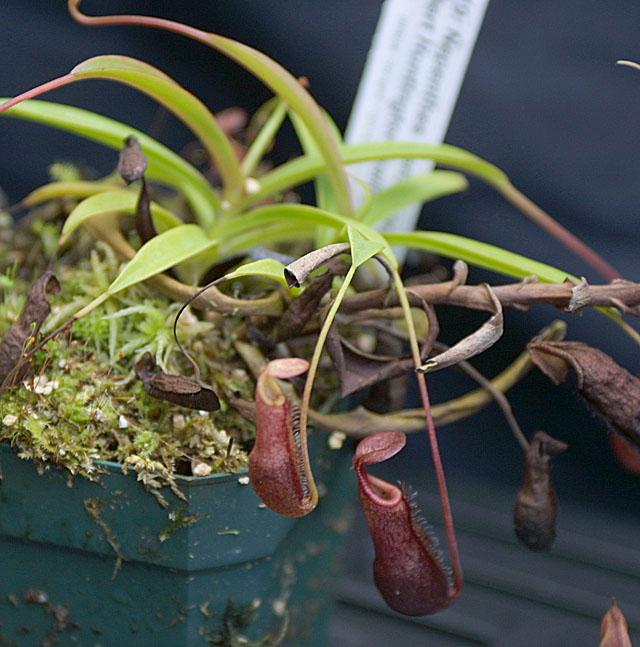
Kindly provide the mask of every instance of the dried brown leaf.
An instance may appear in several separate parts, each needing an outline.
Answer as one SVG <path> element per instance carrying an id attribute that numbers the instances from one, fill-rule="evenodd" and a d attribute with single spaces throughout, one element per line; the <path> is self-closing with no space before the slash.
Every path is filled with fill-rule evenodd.
<path id="1" fill-rule="evenodd" d="M 145 353 L 136 364 L 134 368 L 137 376 L 143 381 L 145 389 L 152 397 L 192 409 L 207 411 L 217 411 L 220 407 L 219 399 L 211 386 L 199 380 L 180 375 L 172 375 L 162 372 L 156 364 L 150 353 Z"/>
<path id="2" fill-rule="evenodd" d="M 0 343 L 0 385 L 11 375 L 11 381 L 14 385 L 23 378 L 26 373 L 28 364 L 18 367 L 22 354 L 36 338 L 44 321 L 50 312 L 48 297 L 52 294 L 58 294 L 60 290 L 60 285 L 53 272 L 46 272 L 34 283 L 29 292 L 26 303 L 18 319 L 9 329 Z"/>
<path id="3" fill-rule="evenodd" d="M 309 284 L 300 295 L 291 304 L 279 319 L 274 331 L 274 337 L 277 342 L 283 341 L 300 334 L 309 321 L 317 312 L 323 297 L 330 290 L 333 278 L 335 274 L 329 270 L 323 274 L 311 280 Z"/>
<path id="4" fill-rule="evenodd" d="M 300 287 L 307 279 L 310 274 L 336 256 L 350 252 L 350 247 L 349 243 L 334 243 L 313 251 L 299 258 L 287 265 L 284 271 L 286 279 L 290 287 Z"/>
<path id="5" fill-rule="evenodd" d="M 410 370 L 413 366 L 411 358 L 383 356 L 377 356 L 363 352 L 343 338 L 338 331 L 337 326 L 333 325 L 327 337 L 326 348 L 333 361 L 339 376 L 341 397 L 345 397 L 355 392 L 384 380 L 397 376 Z"/>
<path id="6" fill-rule="evenodd" d="M 384 413 L 401 409 L 405 403 L 409 385 L 408 372 L 398 376 L 373 384 L 364 402 L 365 408 L 376 413 Z M 382 355 L 400 356 L 403 350 L 403 342 L 398 338 L 380 331 L 377 336 L 375 353 Z"/>
<path id="7" fill-rule="evenodd" d="M 143 244 L 154 238 L 157 234 L 151 213 L 151 202 L 146 183 L 143 177 L 136 210 L 135 223 L 136 230 Z"/>
<path id="8" fill-rule="evenodd" d="M 327 338 L 326 348 L 334 363 L 338 372 L 340 382 L 341 396 L 345 397 L 362 389 L 376 384 L 382 381 L 401 376 L 414 368 L 414 363 L 411 357 L 398 354 L 390 355 L 380 355 L 363 352 L 341 336 L 334 324 Z M 421 305 L 429 323 L 427 336 L 422 345 L 421 352 L 421 358 L 427 357 L 439 332 L 439 326 L 435 312 L 430 305 L 422 301 Z"/>
<path id="9" fill-rule="evenodd" d="M 144 176 L 147 169 L 147 159 L 136 137 L 130 136 L 125 141 L 124 147 L 120 151 L 117 170 L 119 174 L 128 185 L 138 180 L 142 181 L 139 198 L 136 209 L 135 224 L 136 230 L 142 242 L 145 243 L 157 235 L 151 214 L 151 203 Z"/>
<path id="10" fill-rule="evenodd" d="M 532 342 L 527 346 L 533 361 L 544 374 L 556 384 L 564 382 L 570 368 L 575 371 L 578 391 L 588 405 L 605 420 L 612 430 L 622 435 L 635 446 L 640 447 L 640 380 L 615 362 L 610 356 L 599 350 L 580 342 Z"/>
<path id="11" fill-rule="evenodd" d="M 483 352 L 495 344 L 503 334 L 504 319 L 501 304 L 493 290 L 488 284 L 483 284 L 488 293 L 494 309 L 494 315 L 477 330 L 442 353 L 427 360 L 417 371 L 424 373 L 445 368 L 451 366 L 475 356 Z"/>

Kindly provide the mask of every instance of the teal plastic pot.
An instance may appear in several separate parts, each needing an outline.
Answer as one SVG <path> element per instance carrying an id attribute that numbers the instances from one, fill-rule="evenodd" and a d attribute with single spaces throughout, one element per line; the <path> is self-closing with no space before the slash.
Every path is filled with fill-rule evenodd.
<path id="1" fill-rule="evenodd" d="M 281 644 L 326 646 L 324 630 L 332 607 L 332 579 L 337 572 L 356 487 L 350 468 L 350 451 L 328 449 L 325 434 L 314 434 L 309 445 L 322 500 L 314 513 L 300 520 L 286 519 L 264 508 L 246 480 L 246 473 L 199 478 L 178 476 L 179 487 L 186 496 L 186 503 L 164 490 L 169 506 L 164 509 L 136 479 L 136 474 L 123 475 L 118 464 L 104 464 L 108 471 L 99 484 L 78 477 L 71 482 L 60 469 L 48 469 L 40 476 L 31 462 L 22 460 L 7 445 L 0 448 L 2 475 L 0 498 L 0 644 L 24 646 L 46 644 L 96 646 L 163 646 L 235 645 L 238 634 L 254 641 L 288 634 Z"/>

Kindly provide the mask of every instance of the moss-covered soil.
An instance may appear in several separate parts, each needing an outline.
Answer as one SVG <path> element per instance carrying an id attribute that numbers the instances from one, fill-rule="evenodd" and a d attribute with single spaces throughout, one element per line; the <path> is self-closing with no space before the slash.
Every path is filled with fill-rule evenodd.
<path id="1" fill-rule="evenodd" d="M 12 443 L 24 458 L 31 458 L 40 466 L 52 463 L 89 478 L 98 478 L 101 468 L 95 461 L 115 461 L 137 472 L 141 481 L 153 488 L 174 483 L 175 474 L 206 475 L 213 472 L 237 471 L 247 464 L 247 449 L 253 434 L 253 427 L 227 404 L 231 395 L 252 399 L 253 381 L 233 347 L 234 338 L 241 323 L 233 318 L 185 313 L 178 328 L 179 337 L 201 368 L 201 379 L 213 385 L 221 400 L 221 409 L 213 413 L 199 412 L 156 400 L 146 393 L 132 368 L 143 352 L 150 352 L 163 371 L 193 376 L 193 369 L 176 346 L 172 333 L 173 320 L 180 305 L 144 286 L 137 286 L 114 297 L 73 326 L 70 336 L 56 339 L 39 352 L 29 379 L 0 396 L 0 442 Z M 32 280 L 46 268 L 46 261 L 57 242 L 57 226 L 38 220 L 17 230 L 6 217 L 0 224 L 0 338 L 19 315 Z M 73 251 L 55 262 L 54 271 L 62 286 L 61 294 L 52 298 L 52 313 L 44 325 L 43 334 L 54 329 L 80 307 L 102 292 L 116 275 L 121 265 L 107 245 L 88 238 L 76 244 Z"/>

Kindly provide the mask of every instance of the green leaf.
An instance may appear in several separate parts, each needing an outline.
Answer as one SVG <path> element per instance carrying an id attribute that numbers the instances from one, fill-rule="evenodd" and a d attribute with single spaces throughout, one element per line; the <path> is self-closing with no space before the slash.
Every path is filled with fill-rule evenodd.
<path id="1" fill-rule="evenodd" d="M 334 212 L 338 210 L 337 203 L 330 177 L 324 173 L 314 177 L 315 202 L 316 206 L 325 210 Z M 295 111 L 290 110 L 289 115 L 303 150 L 306 155 L 315 156 L 320 156 L 318 148 L 306 126 Z M 321 247 L 331 243 L 334 233 L 332 229 L 320 227 L 316 234 L 316 246 Z M 328 122 L 332 127 L 338 141 L 342 144 L 342 136 L 338 128 L 328 115 L 325 114 Z"/>
<path id="2" fill-rule="evenodd" d="M 384 243 L 378 240 L 371 240 L 350 224 L 347 229 L 351 252 L 352 264 L 357 268 L 374 256 L 382 251 L 385 247 Z"/>
<path id="3" fill-rule="evenodd" d="M 347 215 L 353 214 L 348 182 L 344 170 L 337 141 L 320 108 L 305 89 L 287 70 L 264 54 L 248 46 L 228 38 L 169 20 L 144 16 L 126 15 L 94 17 L 82 13 L 80 9 L 81 0 L 69 0 L 68 7 L 75 19 L 84 24 L 94 25 L 107 24 L 126 24 L 152 27 L 178 33 L 212 47 L 238 63 L 259 79 L 299 114 L 317 145 L 334 188 L 339 211 Z"/>
<path id="4" fill-rule="evenodd" d="M 463 260 L 467 263 L 513 277 L 522 278 L 533 275 L 537 276 L 540 281 L 552 283 L 563 283 L 567 278 L 578 281 L 576 277 L 562 270 L 524 256 L 508 251 L 496 246 L 454 234 L 432 231 L 420 231 L 405 233 L 384 233 L 384 237 L 390 245 L 407 247 L 436 253 L 449 258 Z"/>
<path id="5" fill-rule="evenodd" d="M 362 222 L 374 226 L 404 208 L 414 204 L 422 204 L 438 198 L 465 190 L 469 186 L 466 178 L 460 173 L 449 171 L 436 171 L 414 176 L 401 181 L 388 188 L 374 195 L 368 207 L 363 213 L 361 218 Z"/>
<path id="6" fill-rule="evenodd" d="M 219 199 L 205 177 L 195 168 L 172 151 L 143 132 L 125 124 L 83 109 L 61 104 L 35 100 L 29 100 L 13 107 L 0 115 L 13 118 L 18 118 L 51 126 L 105 145 L 116 150 L 120 150 L 125 139 L 131 135 L 137 138 L 148 160 L 147 176 L 151 179 L 176 189 L 184 194 L 195 212 L 201 218 L 210 218 L 213 211 L 219 208 Z M 0 98 L 0 102 L 8 101 Z"/>
<path id="7" fill-rule="evenodd" d="M 298 223 L 294 230 L 290 223 L 285 222 L 284 224 L 274 224 L 254 230 L 248 230 L 241 234 L 237 234 L 231 239 L 226 239 L 221 242 L 221 254 L 227 255 L 231 255 L 251 249 L 257 246 L 262 246 L 276 243 L 285 242 L 289 243 L 300 240 L 311 240 L 316 227 L 310 224 Z"/>
<path id="8" fill-rule="evenodd" d="M 242 265 L 225 277 L 229 280 L 246 276 L 259 276 L 277 281 L 287 287 L 287 284 L 284 274 L 285 265 L 274 259 L 262 259 Z"/>
<path id="9" fill-rule="evenodd" d="M 326 174 L 320 174 L 314 179 L 314 183 L 316 198 L 315 203 L 319 208 L 331 211 L 336 211 L 336 202 L 332 186 L 330 180 Z M 320 157 L 319 150 L 314 140 L 305 124 L 295 111 L 290 110 L 289 115 L 295 131 L 305 154 L 314 157 Z M 341 142 L 341 136 L 336 128 L 333 129 L 336 134 L 336 138 Z"/>
<path id="10" fill-rule="evenodd" d="M 498 185 L 509 182 L 506 174 L 496 166 L 463 149 L 446 144 L 434 145 L 411 142 L 390 142 L 369 143 L 346 145 L 342 148 L 345 164 L 351 164 L 369 161 L 395 159 L 430 159 L 438 164 L 458 169 L 478 177 L 491 185 Z"/>
<path id="11" fill-rule="evenodd" d="M 409 142 L 381 142 L 350 145 L 345 145 L 341 148 L 344 164 L 348 165 L 371 161 L 393 159 L 429 159 L 440 165 L 448 166 L 478 177 L 493 186 L 502 187 L 509 184 L 508 176 L 500 169 L 479 157 L 460 148 L 445 144 L 432 145 Z M 303 156 L 281 165 L 261 178 L 261 190 L 245 200 L 244 206 L 258 202 L 272 195 L 285 191 L 308 181 L 325 171 L 324 161 L 318 156 Z"/>
<path id="12" fill-rule="evenodd" d="M 332 182 L 337 206 L 342 213 L 349 215 L 353 213 L 348 182 L 345 174 L 338 143 L 332 130 L 319 107 L 302 85 L 284 68 L 264 54 L 246 45 L 222 36 L 210 33 L 202 40 L 228 56 L 247 69 L 278 95 L 296 112 L 307 128 L 317 147 L 323 160 L 326 171 Z"/>
<path id="13" fill-rule="evenodd" d="M 251 143 L 242 160 L 241 165 L 243 172 L 247 175 L 252 175 L 262 161 L 265 155 L 273 144 L 277 134 L 281 127 L 287 114 L 287 105 L 278 97 L 273 97 L 270 101 L 266 102 L 253 116 L 247 129 L 250 130 L 255 120 L 273 106 L 266 118 L 266 120 Z"/>
<path id="14" fill-rule="evenodd" d="M 379 243 L 383 253 L 392 266 L 397 267 L 397 261 L 391 249 L 379 232 L 365 224 L 354 219 L 307 205 L 285 203 L 261 207 L 245 214 L 240 218 L 232 220 L 216 228 L 216 235 L 221 240 L 233 240 L 235 236 L 258 231 L 262 228 L 272 224 L 282 224 L 289 223 L 291 228 L 291 235 L 295 236 L 299 228 L 305 228 L 311 225 L 328 227 L 343 233 L 342 240 L 347 239 L 347 227 L 350 226 L 359 232 L 365 239 Z"/>
<path id="15" fill-rule="evenodd" d="M 229 195 L 239 195 L 244 185 L 244 175 L 241 169 L 239 160 L 227 135 L 223 132 L 214 116 L 202 102 L 167 75 L 151 65 L 130 57 L 115 55 L 96 56 L 81 63 L 72 69 L 70 73 L 75 80 L 92 79 L 106 79 L 126 84 L 153 98 L 183 122 L 198 138 L 216 165 Z"/>
<path id="16" fill-rule="evenodd" d="M 110 190 L 117 190 L 121 188 L 115 181 L 110 182 L 101 180 L 99 181 L 57 181 L 46 184 L 36 189 L 27 195 L 22 201 L 22 206 L 27 207 L 33 207 L 48 201 L 59 199 L 79 198 L 83 198 L 87 197 Z"/>
<path id="17" fill-rule="evenodd" d="M 111 295 L 154 276 L 217 245 L 218 241 L 207 238 L 202 228 L 194 224 L 184 224 L 167 231 L 151 239 L 140 248 L 133 259 L 129 262 L 109 287 L 107 292 Z"/>
<path id="18" fill-rule="evenodd" d="M 97 216 L 115 212 L 130 215 L 135 213 L 139 197 L 138 192 L 125 189 L 106 191 L 87 198 L 78 204 L 71 212 L 64 224 L 61 237 L 61 244 L 65 242 L 78 227 Z M 182 225 L 183 221 L 168 210 L 156 203 L 151 202 L 151 211 L 157 230 L 161 232 Z"/>

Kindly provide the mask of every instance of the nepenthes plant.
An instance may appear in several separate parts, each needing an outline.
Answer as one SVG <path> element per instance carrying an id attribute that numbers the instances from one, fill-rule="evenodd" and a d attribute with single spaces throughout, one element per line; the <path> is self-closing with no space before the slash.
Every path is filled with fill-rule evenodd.
<path id="1" fill-rule="evenodd" d="M 578 342 L 563 342 L 566 324 L 553 321 L 510 366 L 490 380 L 478 372 L 468 361 L 498 342 L 504 330 L 504 310 L 550 304 L 570 313 L 592 306 L 638 342 L 638 334 L 622 316 L 638 314 L 640 286 L 622 279 L 614 268 L 520 192 L 498 167 L 458 147 L 407 142 L 373 142 L 347 146 L 329 115 L 314 100 L 306 86 L 265 54 L 226 37 L 160 18 L 130 15 L 90 16 L 81 11 L 80 0 L 69 0 L 69 11 L 75 20 L 88 26 L 131 25 L 175 32 L 219 51 L 250 71 L 274 93 L 260 113 L 259 127 L 242 142 L 197 97 L 152 65 L 126 56 L 104 54 L 82 62 L 67 73 L 0 104 L 1 115 L 38 122 L 96 141 L 120 152 L 117 172 L 98 180 L 60 178 L 31 192 L 19 207 L 32 210 L 48 204 L 63 204 L 64 216 L 47 273 L 33 283 L 0 342 L 1 420 L 15 443 L 23 420 L 10 407 L 28 375 L 44 371 L 42 364 L 61 361 L 56 354 L 98 313 L 108 322 L 106 334 L 113 361 L 125 361 L 125 373 L 152 398 L 197 411 L 232 410 L 255 426 L 255 439 L 247 440 L 250 482 L 264 503 L 279 514 L 296 517 L 312 513 L 320 500 L 307 450 L 307 426 L 360 440 L 353 461 L 362 505 L 376 550 L 374 582 L 391 609 L 410 615 L 430 614 L 449 607 L 462 592 L 463 573 L 435 426 L 467 417 L 496 400 L 523 451 L 524 480 L 515 502 L 514 520 L 517 537 L 532 550 L 549 550 L 554 540 L 557 503 L 551 477 L 551 456 L 567 449 L 563 442 L 540 431 L 527 440 L 504 394 L 536 365 L 557 384 L 565 379 L 570 368 L 576 373 L 579 393 L 623 440 L 625 452 L 640 446 L 640 382 L 603 353 Z M 481 180 L 583 259 L 606 281 L 598 286 L 565 271 L 490 244 L 441 231 L 379 232 L 376 227 L 403 207 L 464 191 L 468 174 Z M 37 99 L 48 91 L 84 80 L 107 80 L 133 87 L 171 112 L 193 132 L 211 165 L 207 174 L 142 131 L 86 110 Z M 451 567 L 450 573 L 417 509 L 408 486 L 398 487 L 370 474 L 367 467 L 387 460 L 403 449 L 406 433 L 426 430 L 439 489 Z M 86 233 L 118 270 L 95 289 L 76 296 L 50 321 L 50 301 L 60 289 L 56 268 Z M 254 394 L 211 380 L 202 367 L 211 359 L 202 339 L 184 339 L 186 319 L 224 329 L 253 376 Z M 167 301 L 174 335 L 159 349 L 156 339 L 117 351 L 117 323 L 129 315 L 152 315 L 130 300 L 147 288 Z M 364 161 L 398 159 L 430 159 L 443 169 L 405 179 L 378 193 L 360 185 L 365 198 L 356 204 L 350 184 L 359 180 L 350 167 Z M 394 247 L 424 251 L 455 261 L 448 280 L 405 283 Z M 436 309 L 440 304 L 481 311 L 489 315 L 482 326 L 449 348 L 440 343 Z M 456 365 L 478 383 L 477 390 L 445 403 L 431 404 L 427 376 Z M 263 163 L 286 118 L 293 123 L 303 154 L 272 169 Z M 382 386 L 389 409 L 382 412 L 364 404 L 336 411 L 335 402 Z M 404 388 L 391 399 L 391 384 L 413 377 L 423 406 L 404 410 Z M 470 265 L 511 278 L 511 282 L 492 285 L 467 283 Z M 306 205 L 292 198 L 292 190 L 313 182 L 315 203 Z M 192 474 L 202 474 L 203 460 L 191 461 Z M 183 362 L 167 359 L 171 347 Z M 172 328 L 164 318 L 155 331 Z M 164 475 L 175 466 L 169 456 Z M 51 448 L 38 457 L 52 458 Z"/>

